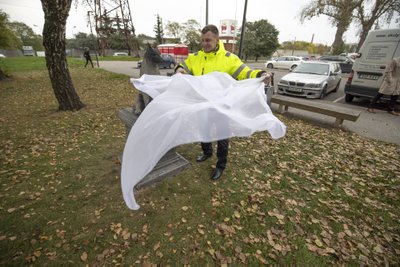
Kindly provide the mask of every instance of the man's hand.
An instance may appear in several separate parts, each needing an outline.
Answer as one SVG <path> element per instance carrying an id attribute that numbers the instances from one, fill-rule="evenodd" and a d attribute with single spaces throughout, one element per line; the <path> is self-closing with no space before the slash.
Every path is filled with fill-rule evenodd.
<path id="1" fill-rule="evenodd" d="M 188 73 L 181 67 L 180 67 L 176 69 L 175 73 L 186 74 Z"/>

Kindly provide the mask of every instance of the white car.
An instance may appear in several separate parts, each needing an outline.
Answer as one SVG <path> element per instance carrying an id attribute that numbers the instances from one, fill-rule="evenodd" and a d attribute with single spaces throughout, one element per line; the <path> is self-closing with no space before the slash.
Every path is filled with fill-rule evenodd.
<path id="1" fill-rule="evenodd" d="M 265 64 L 265 67 L 271 69 L 275 68 L 284 69 L 293 69 L 302 63 L 306 61 L 306 59 L 302 57 L 294 56 L 283 56 L 276 59 L 267 61 Z"/>
<path id="2" fill-rule="evenodd" d="M 5 55 L 0 53 L 0 58 L 6 58 L 6 56 Z"/>
<path id="3" fill-rule="evenodd" d="M 277 94 L 284 94 L 309 98 L 322 98 L 331 91 L 336 92 L 340 86 L 341 78 L 341 69 L 339 64 L 335 62 L 320 62 L 316 61 L 314 62 L 311 61 L 302 63 L 288 74 L 282 77 L 278 83 L 278 87 Z"/>
<path id="4" fill-rule="evenodd" d="M 128 56 L 128 53 L 124 52 L 116 52 L 112 55 L 115 56 Z"/>

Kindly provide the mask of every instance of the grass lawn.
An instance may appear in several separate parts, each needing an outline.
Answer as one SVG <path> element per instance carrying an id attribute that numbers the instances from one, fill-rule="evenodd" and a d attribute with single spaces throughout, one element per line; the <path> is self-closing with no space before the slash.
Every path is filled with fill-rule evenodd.
<path id="1" fill-rule="evenodd" d="M 131 211 L 124 204 L 121 194 L 118 157 L 122 152 L 126 138 L 124 127 L 116 115 L 117 111 L 134 103 L 135 92 L 127 76 L 109 73 L 100 69 L 83 68 L 80 60 L 69 59 L 70 72 L 76 89 L 86 107 L 78 112 L 59 112 L 43 58 L 6 58 L 0 62 L 13 77 L 0 83 L 0 264 L 8 266 L 32 265 L 36 266 L 171 265 L 212 266 L 216 265 L 249 266 L 268 264 L 310 266 L 343 265 L 396 265 L 400 263 L 400 146 L 371 140 L 339 129 L 321 128 L 306 122 L 277 115 L 288 127 L 287 136 L 274 142 L 264 131 L 248 138 L 232 138 L 228 167 L 220 181 L 213 182 L 208 179 L 216 158 L 198 165 L 194 158 L 201 152 L 198 143 L 179 146 L 177 151 L 192 163 L 192 167 L 172 178 L 137 192 L 136 198 L 141 206 L 140 211 Z"/>

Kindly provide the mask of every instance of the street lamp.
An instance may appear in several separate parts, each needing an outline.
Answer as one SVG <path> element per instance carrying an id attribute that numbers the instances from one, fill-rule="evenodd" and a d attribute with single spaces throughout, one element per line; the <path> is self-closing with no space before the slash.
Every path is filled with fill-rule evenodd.
<path id="1" fill-rule="evenodd" d="M 73 26 L 72 31 L 72 38 L 74 38 L 74 30 L 76 27 L 77 26 Z"/>
<path id="2" fill-rule="evenodd" d="M 242 24 L 241 35 L 239 47 L 239 58 L 242 59 L 244 37 L 245 37 L 245 28 L 246 20 L 247 4 L 247 0 L 245 0 L 244 10 Z"/>
<path id="3" fill-rule="evenodd" d="M 206 23 L 204 24 L 208 25 L 208 0 L 206 0 Z"/>
<path id="4" fill-rule="evenodd" d="M 42 35 L 42 31 L 40 27 L 38 25 L 34 24 L 32 25 L 37 28 L 40 34 L 38 35 Z"/>

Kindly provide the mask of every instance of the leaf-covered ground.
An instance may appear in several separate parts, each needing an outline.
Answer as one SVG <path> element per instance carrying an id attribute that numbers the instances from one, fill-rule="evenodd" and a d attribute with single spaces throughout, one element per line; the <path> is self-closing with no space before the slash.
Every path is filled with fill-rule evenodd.
<path id="1" fill-rule="evenodd" d="M 306 122 L 278 116 L 289 128 L 285 138 L 274 142 L 266 133 L 258 133 L 249 138 L 232 138 L 228 167 L 220 181 L 213 182 L 208 179 L 216 158 L 199 164 L 194 161 L 200 150 L 199 144 L 190 144 L 179 147 L 177 151 L 192 163 L 192 167 L 174 177 L 138 192 L 137 199 L 141 206 L 140 211 L 131 211 L 125 206 L 121 195 L 118 158 L 122 151 L 126 137 L 124 127 L 115 114 L 118 109 L 132 105 L 135 93 L 126 76 L 112 74 L 96 69 L 84 69 L 80 67 L 71 70 L 74 83 L 79 95 L 87 107 L 78 112 L 57 112 L 57 105 L 46 71 L 26 71 L 15 74 L 12 80 L 0 82 L 0 256 L 0 265 L 69 266 L 86 265 L 92 266 L 113 265 L 226 265 L 292 264 L 304 266 L 339 265 L 397 265 L 400 261 L 400 171 L 399 146 L 375 141 L 336 129 L 318 127 Z"/>

